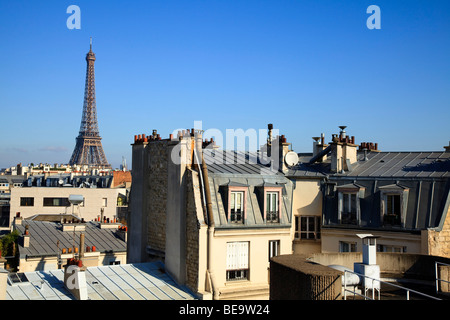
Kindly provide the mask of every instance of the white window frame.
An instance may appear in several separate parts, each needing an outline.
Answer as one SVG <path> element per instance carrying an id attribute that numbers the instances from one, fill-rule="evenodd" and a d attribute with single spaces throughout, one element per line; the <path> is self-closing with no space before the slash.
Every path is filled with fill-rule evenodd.
<path id="1" fill-rule="evenodd" d="M 249 251 L 250 243 L 247 241 L 240 241 L 236 242 L 227 242 L 227 248 L 226 271 L 226 277 L 227 281 L 249 280 Z"/>
<path id="2" fill-rule="evenodd" d="M 237 191 L 232 190 L 231 192 L 230 190 L 230 194 L 229 207 L 230 205 L 229 213 L 230 211 L 229 221 L 235 223 L 242 223 L 244 220 L 244 214 L 245 210 L 244 208 L 245 196 L 245 192 L 243 191 Z M 236 211 L 238 207 L 238 198 L 240 198 L 240 213 L 236 213 Z M 236 219 L 238 215 L 240 215 L 240 219 Z"/>
<path id="3" fill-rule="evenodd" d="M 278 191 L 267 191 L 265 192 L 266 210 L 266 222 L 279 222 L 280 218 L 280 209 L 279 211 L 280 203 L 280 192 Z M 271 210 L 275 207 L 275 211 Z M 273 196 L 276 196 L 274 201 Z M 275 205 L 273 202 L 275 201 Z"/>
<path id="4" fill-rule="evenodd" d="M 268 247 L 268 254 L 269 262 L 271 258 L 279 255 L 280 253 L 280 240 L 269 240 Z"/>

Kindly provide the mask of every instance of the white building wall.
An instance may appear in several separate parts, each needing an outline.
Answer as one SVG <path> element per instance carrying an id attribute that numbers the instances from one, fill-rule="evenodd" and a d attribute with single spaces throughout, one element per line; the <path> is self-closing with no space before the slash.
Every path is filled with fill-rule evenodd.
<path id="1" fill-rule="evenodd" d="M 25 188 L 14 188 L 11 190 L 10 211 L 10 226 L 17 212 L 20 212 L 20 216 L 24 218 L 30 217 L 37 214 L 62 214 L 60 213 L 74 214 L 87 221 L 91 221 L 101 215 L 101 208 L 104 208 L 104 216 L 108 218 L 113 219 L 117 214 L 117 198 L 119 194 L 126 195 L 126 189 L 100 188 L 82 188 L 60 187 L 29 187 Z M 63 206 L 43 206 L 44 197 L 65 198 L 69 198 L 70 195 L 82 195 L 84 198 L 84 204 L 78 206 L 61 207 Z M 34 206 L 21 206 L 21 197 L 27 197 L 34 198 Z"/>

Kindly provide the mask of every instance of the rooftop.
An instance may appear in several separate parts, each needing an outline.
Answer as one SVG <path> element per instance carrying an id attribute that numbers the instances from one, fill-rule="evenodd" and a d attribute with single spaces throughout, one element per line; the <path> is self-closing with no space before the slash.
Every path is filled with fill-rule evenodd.
<path id="1" fill-rule="evenodd" d="M 163 271 L 165 267 L 159 262 L 151 262 L 147 263 L 141 263 L 121 265 L 90 267 L 86 269 L 86 273 L 87 295 L 89 300 L 194 300 L 195 296 L 185 287 L 177 285 L 173 279 Z M 64 287 L 64 269 L 57 270 L 26 272 L 15 282 L 8 281 L 7 289 L 6 300 L 75 300 L 75 297 Z"/>
<path id="2" fill-rule="evenodd" d="M 20 253 L 29 257 L 48 256 L 54 256 L 63 248 L 69 248 L 73 246 L 79 246 L 80 235 L 81 231 L 63 231 L 61 223 L 45 221 L 28 220 L 23 220 L 21 225 L 15 225 L 19 232 L 23 234 L 25 230 L 25 225 L 28 225 L 30 237 L 30 242 L 29 247 L 25 248 L 19 241 L 19 247 Z M 97 251 L 102 252 L 126 252 L 127 243 L 116 235 L 116 229 L 112 228 L 100 228 L 98 222 L 85 222 L 85 231 L 82 231 L 85 235 L 85 246 L 95 246 Z M 57 244 L 59 240 L 59 251 Z"/>
<path id="3" fill-rule="evenodd" d="M 372 152 L 368 151 L 366 161 L 363 152 L 358 152 L 358 161 L 352 165 L 352 170 L 333 174 L 335 176 L 349 177 L 390 178 L 450 178 L 450 152 L 439 151 L 431 152 Z M 322 162 L 316 162 L 311 164 L 307 161 L 301 163 L 290 169 L 287 175 L 297 177 L 322 177 L 332 174 L 330 170 L 330 159 Z"/>

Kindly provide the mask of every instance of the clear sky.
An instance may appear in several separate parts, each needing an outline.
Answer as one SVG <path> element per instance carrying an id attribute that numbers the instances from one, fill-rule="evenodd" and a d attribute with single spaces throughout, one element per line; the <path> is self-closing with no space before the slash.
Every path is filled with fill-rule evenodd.
<path id="1" fill-rule="evenodd" d="M 96 55 L 96 100 L 100 133 L 107 160 L 115 167 L 120 167 L 123 155 L 131 166 L 131 146 L 135 134 L 150 133 L 156 128 L 164 139 L 177 128 L 192 128 L 195 121 L 202 121 L 203 130 L 214 128 L 224 132 L 228 129 L 265 129 L 270 122 L 284 134 L 297 152 L 312 152 L 312 137 L 324 133 L 328 142 L 341 125 L 347 125 L 347 134 L 355 136 L 357 142 L 377 142 L 382 151 L 442 151 L 450 139 L 450 1 L 356 0 L 339 1 L 311 0 L 198 0 L 125 1 L 1 0 L 0 5 L 0 168 L 33 162 L 68 163 L 79 131 L 83 102 L 86 66 L 85 56 L 89 49 L 89 37 L 93 36 L 93 50 Z M 380 7 L 381 29 L 369 29 L 365 23 L 371 15 L 365 11 L 371 4 Z M 66 12 L 70 5 L 79 5 L 81 29 L 69 29 L 66 23 L 71 14 Z"/>

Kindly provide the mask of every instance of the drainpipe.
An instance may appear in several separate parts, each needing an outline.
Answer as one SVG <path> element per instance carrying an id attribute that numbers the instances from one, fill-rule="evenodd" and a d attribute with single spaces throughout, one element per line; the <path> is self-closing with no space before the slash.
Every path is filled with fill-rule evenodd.
<path id="1" fill-rule="evenodd" d="M 215 289 L 216 285 L 215 280 L 215 276 L 213 271 L 212 254 L 213 253 L 212 246 L 214 231 L 214 220 L 212 210 L 212 205 L 210 189 L 209 184 L 208 173 L 206 164 L 204 160 L 203 152 L 201 152 L 201 166 L 203 177 L 205 195 L 206 199 L 207 221 L 208 227 L 207 254 L 207 269 L 210 277 L 212 296 L 213 300 L 218 300 L 219 294 L 217 290 Z"/>

